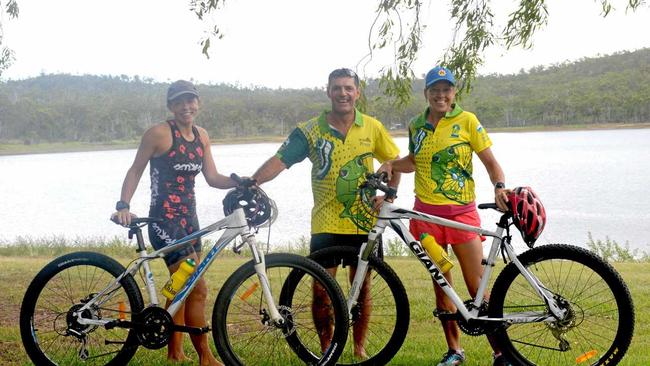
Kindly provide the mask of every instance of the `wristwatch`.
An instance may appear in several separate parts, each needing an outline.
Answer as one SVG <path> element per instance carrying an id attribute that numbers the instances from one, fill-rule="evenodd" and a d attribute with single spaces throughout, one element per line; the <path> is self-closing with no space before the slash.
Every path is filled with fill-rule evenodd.
<path id="1" fill-rule="evenodd" d="M 130 205 L 126 202 L 121 200 L 117 202 L 115 208 L 116 206 L 116 210 L 119 211 L 125 209 L 130 209 Z"/>
<path id="2" fill-rule="evenodd" d="M 506 187 L 505 184 L 506 183 L 500 182 L 496 182 L 494 186 L 496 190 L 497 189 L 504 189 Z"/>

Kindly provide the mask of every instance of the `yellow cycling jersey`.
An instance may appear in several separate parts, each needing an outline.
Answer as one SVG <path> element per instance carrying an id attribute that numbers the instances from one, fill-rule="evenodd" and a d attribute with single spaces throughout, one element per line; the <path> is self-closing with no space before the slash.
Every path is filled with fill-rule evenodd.
<path id="1" fill-rule="evenodd" d="M 453 110 L 439 121 L 435 129 L 427 121 L 429 109 L 412 119 L 409 125 L 409 152 L 414 155 L 416 167 L 415 172 L 415 194 L 422 202 L 433 205 L 465 205 L 475 200 L 475 191 L 473 177 L 472 152 L 478 153 L 493 145 L 487 133 L 473 113 L 463 111 L 461 107 L 456 104 Z"/>
<path id="2" fill-rule="evenodd" d="M 365 213 L 370 208 L 359 201 L 357 190 L 366 173 L 374 171 L 373 158 L 383 162 L 398 156 L 399 150 L 382 124 L 374 118 L 355 111 L 355 121 L 345 137 L 326 122 L 327 110 L 319 116 L 297 126 L 276 154 L 288 167 L 307 158 L 312 162 L 311 178 L 314 206 L 312 210 L 311 233 L 364 234 L 373 227 L 374 219 Z"/>

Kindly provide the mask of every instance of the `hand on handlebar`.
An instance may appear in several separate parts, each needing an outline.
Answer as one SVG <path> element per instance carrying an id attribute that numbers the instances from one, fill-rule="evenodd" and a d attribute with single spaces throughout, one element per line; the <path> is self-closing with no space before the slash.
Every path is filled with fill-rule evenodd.
<path id="1" fill-rule="evenodd" d="M 382 179 L 383 182 L 388 182 L 392 178 L 393 170 L 392 165 L 392 161 L 388 160 L 381 165 L 377 171 L 377 174 L 385 174 L 385 179 Z"/>
<path id="2" fill-rule="evenodd" d="M 397 193 L 396 188 L 390 187 L 387 185 L 388 179 L 388 174 L 385 172 L 379 172 L 377 173 L 368 173 L 366 176 L 366 181 L 362 184 L 367 188 L 375 189 L 385 193 L 385 196 L 377 196 L 373 197 L 373 208 L 378 212 L 384 201 L 392 202 L 397 197 Z"/>
<path id="3" fill-rule="evenodd" d="M 117 224 L 122 226 L 127 227 L 131 224 L 132 219 L 136 218 L 137 216 L 129 211 L 129 209 L 123 209 L 113 213 L 110 218 L 110 220 Z"/>
<path id="4" fill-rule="evenodd" d="M 512 191 L 512 189 L 504 188 L 496 188 L 495 191 L 495 202 L 497 206 L 501 211 L 506 212 L 510 210 L 510 207 L 508 203 L 508 196 Z"/>
<path id="5" fill-rule="evenodd" d="M 257 185 L 257 181 L 254 179 L 250 177 L 241 177 L 234 173 L 233 172 L 230 176 L 231 179 L 237 183 L 239 189 L 240 188 L 248 188 L 253 187 Z"/>

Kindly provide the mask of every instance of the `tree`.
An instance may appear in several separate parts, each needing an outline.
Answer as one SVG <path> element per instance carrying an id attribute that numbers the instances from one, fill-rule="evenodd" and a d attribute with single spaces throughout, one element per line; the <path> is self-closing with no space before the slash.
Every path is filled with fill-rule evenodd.
<path id="1" fill-rule="evenodd" d="M 4 71 L 10 66 L 14 59 L 14 55 L 12 50 L 5 46 L 4 47 L 3 39 L 2 18 L 3 12 L 7 14 L 10 18 L 16 18 L 19 13 L 19 9 L 16 0 L 8 0 L 6 4 L 3 8 L 3 5 L 0 1 L 0 77 Z"/>
<path id="2" fill-rule="evenodd" d="M 451 19 L 455 22 L 454 37 L 452 42 L 438 61 L 451 69 L 460 80 L 464 80 L 460 89 L 461 94 L 470 91 L 472 83 L 477 75 L 477 70 L 484 60 L 484 51 L 491 46 L 502 46 L 508 49 L 515 47 L 531 48 L 534 34 L 547 23 L 548 17 L 546 0 L 520 0 L 516 10 L 508 15 L 506 26 L 499 30 L 494 23 L 494 14 L 489 0 L 451 0 L 450 9 Z M 369 32 L 368 56 L 372 59 L 373 52 L 384 49 L 394 49 L 394 63 L 381 70 L 381 86 L 385 95 L 396 100 L 398 105 L 403 106 L 407 105 L 412 95 L 412 84 L 415 78 L 412 65 L 419 54 L 422 44 L 421 36 L 427 21 L 421 18 L 422 7 L 426 0 L 377 0 L 376 18 Z M 201 21 L 205 21 L 207 15 L 218 11 L 225 5 L 225 0 L 189 0 L 189 8 Z M 601 15 L 605 17 L 612 12 L 614 2 L 624 3 L 627 11 L 633 11 L 645 4 L 646 0 L 594 0 L 601 8 Z M 0 76 L 13 60 L 13 52 L 3 44 L 2 33 L 2 18 L 0 18 Z M 224 36 L 217 25 L 211 25 L 210 29 L 201 41 L 202 51 L 208 58 L 212 39 L 220 39 Z M 7 0 L 5 4 L 0 0 L 0 17 L 5 13 L 11 18 L 16 18 L 18 14 L 17 0 Z"/>
<path id="3" fill-rule="evenodd" d="M 514 47 L 531 48 L 534 34 L 547 23 L 548 15 L 546 0 L 520 0 L 517 9 L 509 15 L 505 28 L 497 30 L 494 21 L 494 14 L 489 0 L 451 0 L 450 18 L 455 22 L 454 39 L 438 62 L 450 68 L 459 79 L 464 81 L 460 87 L 461 94 L 469 92 L 472 84 L 477 75 L 477 70 L 484 60 L 484 51 L 491 46 L 502 46 L 509 50 Z M 412 95 L 412 84 L 415 78 L 412 66 L 422 46 L 422 34 L 426 23 L 421 17 L 421 9 L 426 0 L 378 0 L 375 21 L 369 31 L 369 57 L 372 58 L 373 52 L 386 48 L 395 50 L 393 65 L 382 69 L 380 82 L 384 95 L 394 99 L 402 107 L 408 104 Z M 225 0 L 190 0 L 190 7 L 200 20 L 223 7 Z M 218 25 L 214 25 L 201 42 L 203 52 L 208 58 L 211 39 L 223 37 Z M 602 7 L 601 14 L 605 18 L 613 9 L 613 0 L 595 0 Z M 635 10 L 646 2 L 643 0 L 617 0 L 626 3 L 626 10 Z"/>

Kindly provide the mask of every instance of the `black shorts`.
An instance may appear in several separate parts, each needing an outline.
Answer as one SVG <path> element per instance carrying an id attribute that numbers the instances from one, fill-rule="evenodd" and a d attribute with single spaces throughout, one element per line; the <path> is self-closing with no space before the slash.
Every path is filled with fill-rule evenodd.
<path id="1" fill-rule="evenodd" d="M 178 240 L 190 234 L 180 226 L 170 221 L 166 220 L 160 223 L 151 223 L 148 228 L 149 238 L 153 248 L 157 250 L 170 245 L 176 240 Z M 168 267 L 174 264 L 196 252 L 197 254 L 201 252 L 202 248 L 202 244 L 200 239 L 197 239 L 194 243 L 169 253 L 164 258 L 164 259 Z M 195 227 L 199 227 L 197 222 Z"/>
<path id="2" fill-rule="evenodd" d="M 312 234 L 310 242 L 310 254 L 322 249 L 334 246 L 348 246 L 360 249 L 363 243 L 367 242 L 368 236 L 367 234 L 344 234 L 322 233 L 315 234 Z M 333 258 L 332 261 L 324 262 L 320 264 L 327 268 L 336 266 L 336 262 Z M 378 244 L 376 248 L 379 251 L 382 247 L 381 242 L 381 235 L 377 237 Z M 355 263 L 345 263 L 348 265 L 352 265 Z"/>

